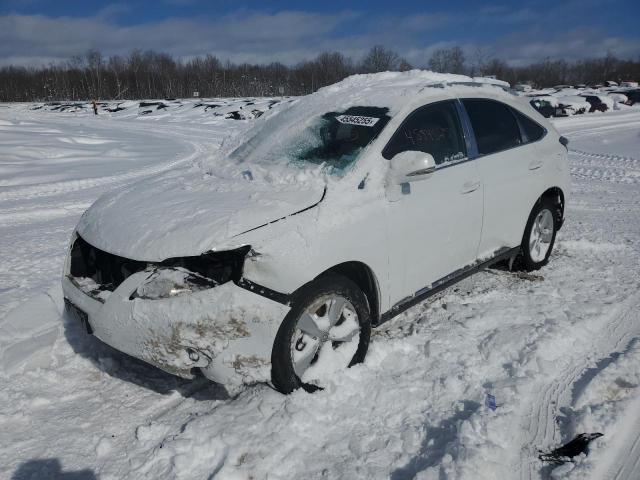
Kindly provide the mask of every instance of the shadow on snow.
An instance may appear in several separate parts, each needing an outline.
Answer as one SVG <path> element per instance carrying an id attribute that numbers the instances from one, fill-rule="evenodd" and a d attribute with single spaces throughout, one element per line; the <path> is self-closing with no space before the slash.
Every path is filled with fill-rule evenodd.
<path id="1" fill-rule="evenodd" d="M 427 426 L 425 435 L 421 446 L 417 454 L 404 466 L 397 469 L 390 474 L 390 480 L 402 480 L 410 478 L 414 478 L 417 473 L 434 466 L 439 465 L 446 454 L 449 453 L 448 447 L 457 437 L 459 424 L 463 421 L 468 419 L 480 408 L 480 404 L 476 402 L 466 400 L 462 402 L 463 406 L 462 410 L 458 411 L 450 417 L 443 420 L 435 427 Z"/>
<path id="2" fill-rule="evenodd" d="M 18 466 L 10 480 L 97 480 L 98 478 L 92 470 L 88 469 L 66 472 L 62 471 L 62 467 L 60 461 L 56 458 L 52 459 L 35 459 L 27 461 Z"/>

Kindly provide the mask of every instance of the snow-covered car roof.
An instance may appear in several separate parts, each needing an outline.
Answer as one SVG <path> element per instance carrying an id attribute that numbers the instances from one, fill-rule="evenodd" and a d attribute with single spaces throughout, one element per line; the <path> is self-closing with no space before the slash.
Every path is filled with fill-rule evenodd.
<path id="1" fill-rule="evenodd" d="M 608 94 L 602 93 L 583 92 L 578 95 L 581 97 L 596 97 L 600 99 L 601 100 L 608 98 L 607 95 Z"/>
<path id="2" fill-rule="evenodd" d="M 579 95 L 584 98 L 589 97 L 594 97 L 598 98 L 601 102 L 605 104 L 611 108 L 614 104 L 614 100 L 606 94 L 601 93 L 597 94 L 587 93 L 583 93 Z"/>
<path id="3" fill-rule="evenodd" d="M 529 91 L 524 94 L 526 97 L 532 97 L 547 96 L 557 92 L 556 91 L 556 90 L 552 88 L 548 88 L 544 89 L 540 89 L 534 90 Z"/>
<path id="4" fill-rule="evenodd" d="M 566 96 L 556 97 L 559 103 L 562 104 L 570 105 L 577 104 L 590 106 L 590 105 L 583 96 L 577 95 L 568 95 Z"/>
<path id="5" fill-rule="evenodd" d="M 434 95 L 441 93 L 443 89 L 458 89 L 462 87 L 471 87 L 494 92 L 504 91 L 510 87 L 510 83 L 491 78 L 439 73 L 425 70 L 412 70 L 405 72 L 386 72 L 371 74 L 363 74 L 353 75 L 335 84 L 323 88 L 301 100 L 311 102 L 321 99 L 328 100 L 331 96 L 334 104 L 338 98 L 342 99 L 342 105 L 349 106 L 358 104 L 367 105 L 372 105 L 389 108 L 391 113 L 395 113 L 406 104 L 408 95 L 418 95 L 428 97 L 430 92 Z"/>
<path id="6" fill-rule="evenodd" d="M 243 137 L 226 140 L 215 162 L 217 169 L 224 161 L 220 157 L 228 159 L 239 166 L 244 162 L 266 165 L 270 171 L 277 165 L 290 160 L 290 156 L 282 153 L 298 151 L 300 140 L 309 139 L 319 127 L 318 120 L 329 115 L 344 124 L 340 117 L 349 117 L 348 123 L 358 120 L 372 122 L 370 126 L 383 127 L 385 123 L 406 108 L 414 108 L 434 98 L 483 95 L 499 99 L 523 102 L 518 97 L 506 91 L 509 84 L 496 79 L 439 73 L 421 70 L 413 70 L 405 72 L 388 72 L 353 75 L 340 82 L 323 88 L 312 94 L 293 100 L 280 108 L 275 108 L 260 117 L 251 131 Z"/>
<path id="7" fill-rule="evenodd" d="M 581 91 L 577 89 L 573 88 L 566 88 L 558 90 L 554 93 L 550 94 L 557 97 L 566 96 L 577 95 L 581 93 Z"/>
<path id="8" fill-rule="evenodd" d="M 624 102 L 628 100 L 628 98 L 625 94 L 618 92 L 611 92 L 607 94 L 607 96 L 615 101 L 620 102 Z"/>

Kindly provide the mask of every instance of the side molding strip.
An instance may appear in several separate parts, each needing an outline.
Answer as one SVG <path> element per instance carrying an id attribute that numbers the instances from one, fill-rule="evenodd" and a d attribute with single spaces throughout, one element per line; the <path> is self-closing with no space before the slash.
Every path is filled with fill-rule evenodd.
<path id="1" fill-rule="evenodd" d="M 236 283 L 236 285 L 249 291 L 277 302 L 287 306 L 291 305 L 290 304 L 290 295 L 275 291 L 244 278 L 240 278 Z"/>
<path id="2" fill-rule="evenodd" d="M 482 262 L 461 269 L 434 282 L 431 286 L 421 289 L 412 296 L 407 298 L 396 304 L 389 310 L 381 315 L 379 322 L 375 325 L 378 326 L 382 324 L 415 305 L 436 294 L 463 279 L 500 261 L 507 259 L 518 254 L 520 250 L 520 246 L 513 248 L 506 248 L 498 250 L 495 256 Z"/>

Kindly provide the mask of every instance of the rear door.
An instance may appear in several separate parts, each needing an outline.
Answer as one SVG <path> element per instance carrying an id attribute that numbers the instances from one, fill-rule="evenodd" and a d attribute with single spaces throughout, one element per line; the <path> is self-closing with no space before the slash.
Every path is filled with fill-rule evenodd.
<path id="1" fill-rule="evenodd" d="M 544 180 L 542 173 L 545 169 L 546 156 L 537 150 L 535 142 L 544 136 L 546 130 L 535 122 L 506 104 L 492 99 L 472 98 L 462 100 L 474 134 L 478 152 L 477 164 L 484 188 L 484 216 L 478 256 L 484 258 L 492 256 L 500 249 L 517 247 L 521 242 L 523 230 L 534 203 L 543 190 L 540 190 Z"/>
<path id="2" fill-rule="evenodd" d="M 480 174 L 474 161 L 469 160 L 456 100 L 447 100 L 420 107 L 409 115 L 394 134 L 382 154 L 387 160 L 404 151 L 418 151 L 432 154 L 436 163 L 436 171 L 425 180 L 404 184 L 399 200 L 390 204 L 391 213 L 389 217 L 392 271 L 398 279 L 404 277 L 402 296 L 412 295 L 457 270 L 475 261 L 481 231 L 483 202 Z"/>

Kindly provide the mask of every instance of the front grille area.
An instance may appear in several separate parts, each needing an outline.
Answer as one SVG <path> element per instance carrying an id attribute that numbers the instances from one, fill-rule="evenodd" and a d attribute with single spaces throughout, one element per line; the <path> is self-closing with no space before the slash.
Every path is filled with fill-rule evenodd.
<path id="1" fill-rule="evenodd" d="M 149 268 L 182 268 L 211 280 L 214 285 L 220 285 L 229 281 L 238 282 L 241 278 L 245 256 L 250 252 L 250 246 L 245 246 L 232 250 L 216 252 L 207 252 L 200 255 L 170 258 L 160 262 L 148 262 L 129 259 L 105 252 L 91 245 L 78 235 L 71 249 L 70 276 L 79 279 L 91 279 L 98 285 L 92 285 L 92 295 L 102 291 L 113 291 L 131 275 Z M 193 281 L 198 282 L 194 277 Z"/>
<path id="2" fill-rule="evenodd" d="M 91 278 L 100 286 L 100 290 L 104 290 L 113 291 L 127 278 L 131 275 L 143 270 L 147 267 L 148 263 L 129 259 L 105 252 L 92 246 L 78 235 L 71 250 L 70 273 L 72 277 L 81 278 Z"/>

